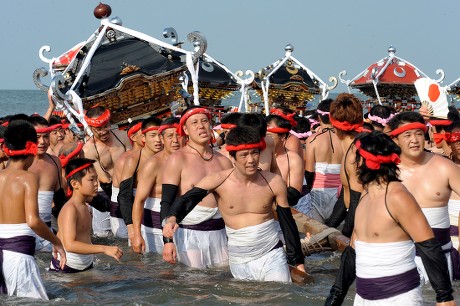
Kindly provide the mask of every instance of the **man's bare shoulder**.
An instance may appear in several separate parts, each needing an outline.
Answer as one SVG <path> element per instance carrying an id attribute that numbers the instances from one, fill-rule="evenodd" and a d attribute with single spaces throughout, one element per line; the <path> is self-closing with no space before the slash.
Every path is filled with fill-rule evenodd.
<path id="1" fill-rule="evenodd" d="M 87 140 L 82 149 L 86 158 L 96 158 L 95 142 L 94 141 L 93 137 L 92 137 Z"/>
<path id="2" fill-rule="evenodd" d="M 275 182 L 273 183 L 280 182 L 284 184 L 284 181 L 281 175 L 268 171 L 264 170 L 260 170 L 259 173 L 262 177 L 264 179 L 269 182 Z"/>
<path id="3" fill-rule="evenodd" d="M 27 183 L 32 181 L 37 182 L 38 180 L 38 175 L 35 173 L 30 171 L 22 170 L 14 170 L 16 171 L 11 171 L 9 172 L 5 171 L 0 171 L 0 178 L 2 177 L 6 177 L 20 181 L 27 182 Z"/>
<path id="4" fill-rule="evenodd" d="M 219 160 L 219 161 L 224 168 L 233 168 L 231 160 L 226 156 L 221 153 L 217 151 L 213 151 L 215 152 L 213 153 L 216 159 Z"/>

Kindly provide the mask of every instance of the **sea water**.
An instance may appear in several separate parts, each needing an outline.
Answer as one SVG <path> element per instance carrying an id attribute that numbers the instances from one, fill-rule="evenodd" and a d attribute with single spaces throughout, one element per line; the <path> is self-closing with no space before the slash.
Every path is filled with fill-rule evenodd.
<path id="1" fill-rule="evenodd" d="M 22 298 L 1 296 L 0 304 L 15 305 L 33 305 L 37 304 L 64 305 L 230 305 L 323 305 L 326 297 L 333 283 L 340 264 L 340 252 L 325 252 L 307 257 L 305 261 L 306 269 L 315 279 L 315 283 L 305 285 L 278 283 L 268 283 L 234 280 L 228 268 L 220 269 L 195 270 L 180 264 L 172 265 L 165 262 L 160 255 L 151 254 L 141 255 L 133 253 L 127 245 L 126 239 L 110 238 L 94 238 L 93 243 L 121 246 L 125 254 L 120 263 L 102 254 L 97 255 L 95 267 L 91 270 L 75 274 L 62 274 L 48 271 L 51 255 L 46 253 L 37 253 L 36 257 L 50 301 L 44 302 Z M 43 115 L 48 108 L 47 93 L 37 90 L 0 90 L 0 117 L 18 113 L 32 114 L 37 113 Z M 425 305 L 435 305 L 435 295 L 430 286 L 426 286 L 423 291 Z M 344 305 L 352 305 L 355 292 L 354 284 L 348 294 Z M 454 282 L 455 296 L 460 301 L 460 282 Z"/>

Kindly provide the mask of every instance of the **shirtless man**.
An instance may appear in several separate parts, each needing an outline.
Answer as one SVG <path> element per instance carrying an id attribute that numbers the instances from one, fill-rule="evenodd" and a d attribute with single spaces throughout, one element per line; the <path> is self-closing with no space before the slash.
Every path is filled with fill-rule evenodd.
<path id="1" fill-rule="evenodd" d="M 182 221 L 186 214 L 192 210 L 195 205 L 210 193 L 214 194 L 218 202 L 219 209 L 225 222 L 228 239 L 230 269 L 234 278 L 248 280 L 290 282 L 291 279 L 285 253 L 281 242 L 278 238 L 272 210 L 274 202 L 287 244 L 288 263 L 304 273 L 304 257 L 301 250 L 299 234 L 288 204 L 286 186 L 281 176 L 265 171 L 258 170 L 258 164 L 260 151 L 265 145 L 256 129 L 249 127 L 237 127 L 228 132 L 226 149 L 230 152 L 235 168 L 223 170 L 206 176 L 189 191 L 181 197 L 177 199 L 171 208 L 171 217 L 168 218 L 163 230 L 164 236 L 171 237 L 178 228 L 177 222 Z"/>
<path id="2" fill-rule="evenodd" d="M 212 132 L 210 124 L 211 114 L 207 109 L 199 107 L 190 107 L 183 112 L 178 129 L 179 135 L 188 137 L 188 143 L 170 156 L 164 166 L 162 178 L 161 220 L 170 215 L 169 209 L 177 195 L 182 195 L 189 190 L 205 176 L 226 169 L 232 168 L 232 164 L 229 159 L 217 152 L 214 152 L 210 146 Z M 227 241 L 224 223 L 218 212 L 216 200 L 212 194 L 202 200 L 181 224 L 175 235 L 176 245 L 168 237 L 164 237 L 163 259 L 171 263 L 176 263 L 176 247 L 177 245 L 177 256 L 179 261 L 191 267 L 202 269 L 213 266 L 224 266 L 228 264 Z"/>
<path id="3" fill-rule="evenodd" d="M 4 133 L 7 127 L 0 125 L 0 170 L 5 169 L 7 164 L 8 158 L 4 152 L 2 147 L 4 143 Z"/>
<path id="4" fill-rule="evenodd" d="M 340 191 L 341 182 L 340 177 L 341 162 L 343 157 L 343 152 L 340 141 L 335 132 L 329 118 L 330 110 L 333 99 L 327 99 L 320 102 L 317 107 L 318 119 L 320 123 L 320 132 L 309 137 L 306 142 L 305 174 L 305 178 L 307 182 L 307 188 L 310 192 L 309 201 L 300 201 L 296 208 L 308 216 L 324 224 L 332 213 L 333 208 L 338 198 Z"/>
<path id="5" fill-rule="evenodd" d="M 100 186 L 99 193 L 104 192 L 110 200 L 112 191 L 112 180 L 115 162 L 124 152 L 131 148 L 127 134 L 117 130 L 111 130 L 110 121 L 110 111 L 101 106 L 97 106 L 88 110 L 86 114 L 85 119 L 94 135 L 83 146 L 84 156 L 87 158 L 96 160 L 95 166 L 98 176 Z M 100 212 L 93 208 L 92 210 L 93 216 L 93 234 L 101 237 L 106 236 L 111 232 L 110 219 L 110 212 Z"/>
<path id="6" fill-rule="evenodd" d="M 176 130 L 179 123 L 179 119 L 175 117 L 169 117 L 162 122 L 158 131 L 161 137 L 164 149 L 147 160 L 139 170 L 138 177 L 138 182 L 132 212 L 132 225 L 128 225 L 128 228 L 132 227 L 133 234 L 131 240 L 132 247 L 135 252 L 140 253 L 150 252 L 154 253 L 163 254 L 163 249 L 162 228 L 160 218 L 160 205 L 162 193 L 162 172 L 167 160 L 172 153 L 180 149 L 183 145 L 182 138 L 178 135 Z"/>
<path id="7" fill-rule="evenodd" d="M 142 119 L 135 120 L 130 123 L 127 130 L 127 135 L 133 148 L 125 152 L 116 160 L 112 178 L 112 191 L 111 198 L 112 206 L 117 209 L 112 210 L 110 217 L 111 230 L 115 237 L 124 238 L 128 238 L 128 231 L 119 209 L 118 200 L 120 181 L 124 166 L 127 159 L 134 154 L 138 154 L 140 150 L 144 147 L 144 143 L 142 141 Z"/>
<path id="8" fill-rule="evenodd" d="M 421 257 L 426 267 L 432 285 L 436 292 L 437 305 L 455 305 L 452 294 L 452 287 L 447 269 L 447 263 L 440 244 L 434 237 L 433 232 L 415 199 L 398 178 L 399 149 L 388 136 L 380 132 L 372 132 L 356 141 L 356 160 L 359 173 L 358 179 L 365 187 L 365 192 L 356 211 L 356 221 L 351 243 L 344 253 L 349 255 L 349 268 L 353 269 L 356 261 L 356 288 L 355 305 L 423 305 L 420 282 L 420 278 L 415 261 L 415 249 Z M 331 291 L 332 295 L 327 301 L 325 305 L 339 305 L 343 300 L 344 295 L 339 295 L 334 286 Z M 342 264 L 341 269 L 348 267 Z M 346 281 L 352 282 L 352 278 Z"/>
<path id="9" fill-rule="evenodd" d="M 286 149 L 290 151 L 295 152 L 303 159 L 304 154 L 302 145 L 299 139 L 290 133 L 288 133 L 285 140 L 284 145 Z M 291 125 L 291 129 L 297 125 L 297 121 L 294 118 L 296 114 L 292 110 L 282 107 L 284 108 L 274 108 L 270 110 L 270 115 L 276 115 L 281 117 L 288 121 Z"/>
<path id="10" fill-rule="evenodd" d="M 64 143 L 64 138 L 65 134 L 60 118 L 54 115 L 52 116 L 51 116 L 49 120 L 48 120 L 50 128 L 49 139 L 49 146 L 47 152 L 48 153 L 52 155 L 58 156 L 58 153 L 61 147 Z"/>
<path id="11" fill-rule="evenodd" d="M 389 123 L 391 130 L 390 135 L 401 149 L 401 162 L 400 166 L 402 182 L 409 191 L 413 194 L 435 234 L 436 239 L 440 242 L 444 250 L 450 250 L 452 247 L 449 231 L 450 225 L 448 209 L 448 202 L 451 196 L 452 191 L 460 195 L 460 172 L 457 165 L 450 160 L 439 155 L 428 152 L 424 150 L 425 142 L 424 136 L 427 129 L 422 116 L 414 112 L 405 112 L 396 115 Z M 428 280 L 425 268 L 418 256 L 416 259 L 422 281 L 425 284 Z M 452 278 L 452 268 L 450 252 L 445 253 L 449 266 L 449 270 Z"/>
<path id="12" fill-rule="evenodd" d="M 145 145 L 142 149 L 134 152 L 129 156 L 126 159 L 120 179 L 120 188 L 117 200 L 119 207 L 119 211 L 126 227 L 126 238 L 133 239 L 132 216 L 132 211 L 135 193 L 137 186 L 140 181 L 139 171 L 144 168 L 144 166 L 148 160 L 163 149 L 163 146 L 159 131 L 159 128 L 161 124 L 161 119 L 153 116 L 143 120 L 141 129 L 142 139 Z"/>
<path id="13" fill-rule="evenodd" d="M 345 221 L 342 231 L 343 235 L 350 237 L 353 231 L 354 225 L 354 215 L 363 189 L 357 178 L 355 159 L 355 148 L 353 143 L 358 133 L 362 131 L 363 119 L 363 114 L 361 102 L 353 94 L 343 93 L 338 95 L 331 105 L 330 112 L 330 120 L 340 141 L 341 148 L 344 153 L 340 175 L 342 184 L 342 188 L 339 198 L 334 206 L 332 214 L 326 221 L 326 225 L 330 227 L 338 227 L 344 219 Z"/>
<path id="14" fill-rule="evenodd" d="M 39 269 L 34 259 L 36 235 L 53 243 L 53 256 L 58 252 L 63 257 L 62 265 L 66 263 L 64 250 L 60 241 L 40 218 L 37 200 L 38 188 L 38 179 L 37 175 L 27 170 L 34 161 L 34 156 L 37 152 L 37 136 L 33 127 L 29 122 L 22 120 L 15 120 L 9 124 L 4 136 L 6 153 L 11 157 L 7 168 L 0 172 L 0 227 L 0 250 L 2 258 L 0 265 L 0 293 L 10 295 L 49 300 L 41 279 Z"/>
<path id="15" fill-rule="evenodd" d="M 29 170 L 31 172 L 36 174 L 39 180 L 38 203 L 39 211 L 41 219 L 51 228 L 51 217 L 53 200 L 57 206 L 61 206 L 65 203 L 64 184 L 64 179 L 62 176 L 62 170 L 60 161 L 57 156 L 46 153 L 49 146 L 49 135 L 51 130 L 45 118 L 36 115 L 29 117 L 29 120 L 35 128 L 38 140 L 37 145 L 37 153 L 33 163 Z M 36 250 L 49 252 L 51 247 L 47 241 L 37 236 L 36 246 Z"/>
<path id="16" fill-rule="evenodd" d="M 50 266 L 50 270 L 68 273 L 82 272 L 93 268 L 94 254 L 103 253 L 119 261 L 123 254 L 122 250 L 117 246 L 110 246 L 93 244 L 91 240 L 91 216 L 87 206 L 97 194 L 98 186 L 97 174 L 93 165 L 95 161 L 84 158 L 75 158 L 71 160 L 66 168 L 66 177 L 69 188 L 72 193 L 72 196 L 62 209 L 58 219 L 59 231 L 57 235 L 61 240 L 65 249 L 67 261 L 63 268 L 60 262 L 60 258 L 52 258 Z"/>

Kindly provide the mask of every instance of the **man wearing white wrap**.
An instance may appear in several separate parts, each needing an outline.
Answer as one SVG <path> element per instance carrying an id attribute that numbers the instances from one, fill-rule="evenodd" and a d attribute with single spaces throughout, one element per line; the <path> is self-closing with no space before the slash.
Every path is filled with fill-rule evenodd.
<path id="1" fill-rule="evenodd" d="M 236 167 L 208 175 L 196 184 L 194 188 L 175 201 L 171 208 L 170 213 L 163 228 L 163 236 L 172 237 L 174 232 L 178 227 L 177 222 L 182 221 L 185 217 L 202 198 L 211 193 L 216 197 L 219 209 L 225 222 L 228 239 L 229 265 L 233 276 L 238 279 L 264 281 L 291 282 L 288 263 L 304 273 L 304 258 L 301 251 L 299 234 L 291 213 L 287 199 L 287 188 L 281 176 L 267 171 L 258 170 L 259 155 L 265 144 L 256 130 L 251 127 L 236 127 L 229 132 L 226 138 L 227 148 Z M 272 211 L 274 203 L 286 241 L 288 260 L 286 262 L 286 255 L 279 239 Z"/>

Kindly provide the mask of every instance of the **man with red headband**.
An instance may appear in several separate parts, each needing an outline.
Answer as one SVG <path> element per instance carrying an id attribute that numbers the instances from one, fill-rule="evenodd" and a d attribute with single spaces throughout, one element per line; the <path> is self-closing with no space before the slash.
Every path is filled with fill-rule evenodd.
<path id="1" fill-rule="evenodd" d="M 110 111 L 102 106 L 97 106 L 88 110 L 84 118 L 94 134 L 85 144 L 83 148 L 84 157 L 96 160 L 95 166 L 98 176 L 100 187 L 99 192 L 104 193 L 110 200 L 112 191 L 112 180 L 115 164 L 119 157 L 126 151 L 131 148 L 127 135 L 116 129 L 112 130 L 110 124 Z M 93 233 L 98 236 L 106 236 L 111 232 L 110 217 L 110 213 L 106 212 L 99 212 L 93 208 Z"/>
<path id="2" fill-rule="evenodd" d="M 50 144 L 48 148 L 47 153 L 57 156 L 60 149 L 64 143 L 64 138 L 65 134 L 62 123 L 60 117 L 56 116 L 57 115 L 52 115 L 48 121 L 50 126 L 50 135 L 49 133 Z"/>
<path id="3" fill-rule="evenodd" d="M 339 198 L 334 206 L 332 214 L 326 221 L 326 225 L 330 227 L 338 227 L 345 220 L 342 232 L 343 235 L 350 237 L 353 231 L 354 225 L 354 214 L 364 187 L 357 180 L 354 139 L 362 131 L 363 117 L 362 103 L 353 94 L 343 93 L 338 95 L 331 105 L 330 112 L 330 121 L 336 132 L 336 134 L 340 140 L 342 150 L 344 153 L 340 175 L 342 184 L 342 189 L 340 193 Z"/>
<path id="4" fill-rule="evenodd" d="M 62 265 L 66 264 L 65 253 L 61 241 L 54 235 L 40 217 L 37 199 L 39 180 L 37 175 L 27 170 L 34 161 L 34 156 L 37 152 L 37 135 L 33 127 L 29 122 L 22 120 L 15 120 L 10 123 L 4 134 L 4 150 L 10 158 L 7 168 L 0 172 L 0 231 L 0 293 L 15 296 L 49 300 L 42 282 L 38 266 L 34 259 L 36 235 L 51 242 L 53 246 L 53 257 L 59 253 L 62 258 Z"/>
<path id="5" fill-rule="evenodd" d="M 8 157 L 6 155 L 3 150 L 4 137 L 4 133 L 6 129 L 6 127 L 0 125 L 0 170 L 2 170 L 6 168 L 6 162 L 8 161 Z"/>
<path id="6" fill-rule="evenodd" d="M 436 238 L 441 244 L 449 263 L 449 270 L 452 278 L 452 268 L 450 255 L 450 251 L 452 247 L 449 231 L 450 225 L 448 209 L 448 202 L 453 191 L 460 195 L 460 172 L 455 164 L 448 159 L 441 156 L 424 150 L 425 144 L 425 135 L 427 128 L 421 115 L 414 112 L 405 112 L 396 115 L 389 123 L 391 130 L 390 135 L 396 143 L 401 149 L 401 162 L 400 166 L 402 182 L 405 186 L 413 195 L 417 201 L 434 232 Z M 416 259 L 422 281 L 422 284 L 428 282 L 427 273 L 430 267 L 424 267 L 419 257 Z"/>
<path id="7" fill-rule="evenodd" d="M 163 169 L 170 155 L 181 148 L 184 144 L 181 137 L 178 135 L 176 130 L 179 123 L 179 119 L 175 117 L 169 117 L 162 122 L 158 130 L 162 140 L 164 147 L 162 151 L 149 158 L 139 170 L 138 177 L 138 181 L 134 203 L 132 209 L 132 226 L 133 237 L 131 237 L 131 244 L 134 251 L 138 253 L 150 252 L 155 253 L 162 254 L 164 245 L 160 217 L 160 205 L 162 194 L 162 175 Z"/>
<path id="8" fill-rule="evenodd" d="M 51 227 L 52 215 L 52 207 L 54 201 L 54 205 L 62 207 L 66 200 L 64 191 L 65 185 L 64 179 L 62 176 L 62 169 L 60 161 L 58 157 L 47 153 L 49 146 L 49 136 L 54 127 L 50 127 L 46 119 L 37 115 L 29 117 L 29 120 L 35 128 L 38 140 L 37 145 L 37 153 L 33 165 L 28 169 L 39 177 L 39 182 L 38 201 L 40 216 L 45 223 Z M 47 241 L 37 237 L 36 251 L 42 251 L 49 252 L 51 247 Z"/>
<path id="9" fill-rule="evenodd" d="M 219 209 L 225 222 L 228 239 L 228 246 L 230 269 L 236 279 L 266 281 L 291 282 L 288 264 L 304 272 L 304 257 L 301 250 L 298 230 L 291 213 L 287 199 L 286 186 L 281 176 L 258 169 L 258 164 L 260 152 L 265 147 L 265 143 L 261 138 L 258 131 L 250 127 L 236 127 L 229 132 L 226 138 L 227 148 L 236 167 L 207 175 L 190 190 L 175 201 L 170 211 L 171 216 L 167 218 L 163 233 L 166 237 L 172 237 L 174 231 L 178 229 L 178 223 L 187 218 L 187 214 L 208 194 L 213 194 L 218 200 Z M 278 237 L 272 210 L 274 202 L 286 242 L 287 259 L 281 243 Z"/>
<path id="10" fill-rule="evenodd" d="M 162 220 L 170 214 L 169 209 L 177 195 L 182 195 L 189 190 L 204 177 L 209 174 L 232 168 L 230 160 L 221 154 L 214 151 L 210 146 L 212 132 L 211 127 L 211 113 L 205 108 L 192 106 L 183 112 L 178 128 L 178 135 L 188 137 L 188 142 L 184 147 L 171 154 L 164 166 L 162 177 L 162 187 L 161 216 Z M 203 199 L 182 223 L 175 236 L 176 246 L 173 241 L 172 237 L 164 237 L 163 259 L 171 263 L 176 263 L 176 247 L 178 260 L 189 266 L 202 269 L 213 266 L 223 266 L 228 264 L 227 241 L 224 223 L 218 212 L 215 196 L 209 195 Z"/>
<path id="11" fill-rule="evenodd" d="M 132 210 L 135 192 L 138 184 L 140 181 L 139 171 L 144 168 L 145 163 L 152 157 L 163 149 L 163 145 L 160 137 L 159 128 L 161 124 L 161 119 L 152 116 L 144 120 L 141 127 L 142 139 L 144 146 L 141 150 L 135 152 L 128 157 L 126 159 L 120 179 L 120 188 L 117 200 L 119 207 L 116 214 L 111 213 L 111 218 L 119 218 L 120 222 L 118 222 L 124 226 L 116 229 L 117 236 L 125 238 L 129 237 L 130 241 L 133 237 L 132 218 Z"/>
<path id="12" fill-rule="evenodd" d="M 288 108 L 284 107 L 280 107 L 278 108 L 274 108 L 270 110 L 270 115 L 278 116 L 289 122 L 291 126 L 291 130 L 298 124 L 295 118 L 296 114 Z M 296 152 L 303 160 L 304 153 L 301 141 L 296 137 L 290 133 L 288 133 L 285 140 L 284 145 L 289 151 Z"/>

